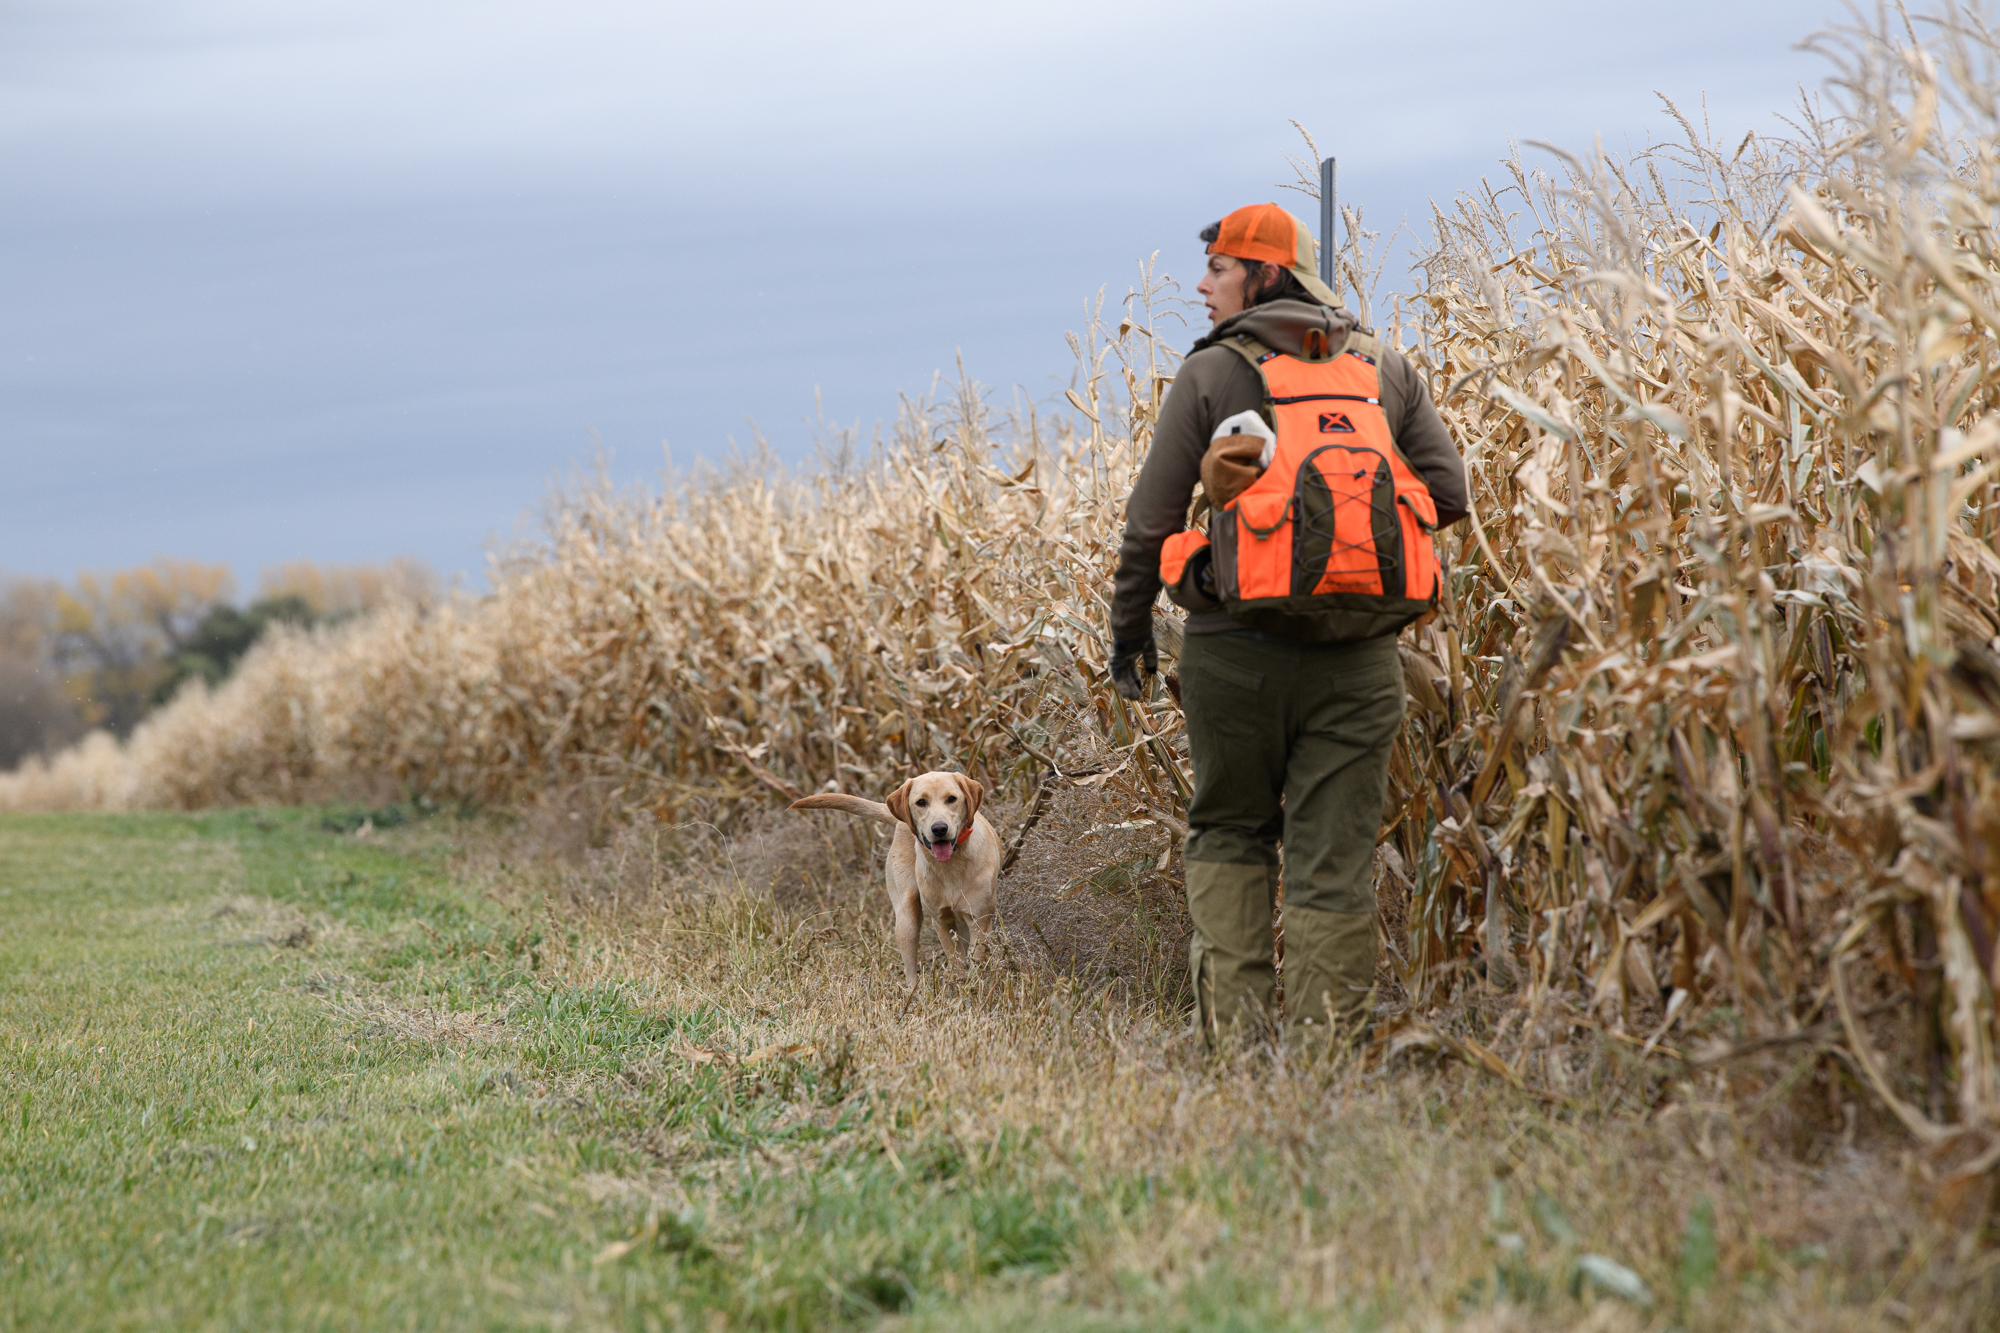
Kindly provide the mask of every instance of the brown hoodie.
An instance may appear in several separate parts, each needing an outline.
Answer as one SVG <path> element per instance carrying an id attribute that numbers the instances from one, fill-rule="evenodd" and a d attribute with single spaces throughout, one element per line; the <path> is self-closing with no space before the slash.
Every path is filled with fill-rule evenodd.
<path id="1" fill-rule="evenodd" d="M 1307 330 L 1328 330 L 1337 346 L 1357 324 L 1348 311 L 1295 300 L 1278 300 L 1251 308 L 1221 322 L 1189 352 L 1164 401 L 1152 444 L 1129 500 L 1110 617 L 1114 642 L 1129 642 L 1152 637 L 1151 612 L 1161 587 L 1158 575 L 1160 547 L 1168 536 L 1186 528 L 1189 504 L 1216 426 L 1231 415 L 1263 407 L 1264 389 L 1260 376 L 1239 353 L 1218 344 L 1240 332 L 1281 353 L 1298 354 Z M 1415 368 L 1399 353 L 1384 347 L 1378 364 L 1381 404 L 1397 447 L 1425 482 L 1436 505 L 1440 527 L 1462 520 L 1468 511 L 1464 465 Z M 1224 610 L 1188 614 L 1185 627 L 1188 633 L 1210 633 L 1244 629 Z"/>

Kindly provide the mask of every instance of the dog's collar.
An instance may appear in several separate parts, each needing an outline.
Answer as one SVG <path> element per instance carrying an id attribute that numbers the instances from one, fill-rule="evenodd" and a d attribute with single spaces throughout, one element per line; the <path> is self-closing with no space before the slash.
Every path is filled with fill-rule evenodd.
<path id="1" fill-rule="evenodd" d="M 973 831 L 973 825 L 970 822 L 955 841 L 954 847 L 962 847 L 969 839 L 972 835 Z"/>

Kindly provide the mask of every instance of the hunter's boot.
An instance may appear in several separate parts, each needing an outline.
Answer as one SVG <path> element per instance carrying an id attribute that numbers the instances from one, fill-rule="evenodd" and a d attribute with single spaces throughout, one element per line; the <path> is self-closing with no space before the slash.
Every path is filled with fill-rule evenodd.
<path id="1" fill-rule="evenodd" d="M 1194 932 L 1190 945 L 1190 969 L 1197 1000 L 1198 1020 L 1210 1050 L 1219 1049 L 1232 1032 L 1239 1040 L 1260 1041 L 1270 1036 L 1275 992 L 1273 906 L 1279 867 L 1265 864 L 1191 861 L 1184 864 L 1187 899 Z"/>
<path id="2" fill-rule="evenodd" d="M 1374 912 L 1325 912 L 1290 906 L 1284 911 L 1287 1044 L 1294 1057 L 1306 1057 L 1344 1048 L 1363 1038 L 1370 1019 L 1377 958 L 1376 920 Z"/>

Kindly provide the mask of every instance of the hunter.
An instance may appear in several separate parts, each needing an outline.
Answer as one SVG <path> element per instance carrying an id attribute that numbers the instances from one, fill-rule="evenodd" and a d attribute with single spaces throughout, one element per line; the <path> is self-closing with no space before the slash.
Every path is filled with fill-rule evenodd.
<path id="1" fill-rule="evenodd" d="M 1317 250 L 1308 228 L 1275 203 L 1242 207 L 1204 230 L 1208 270 L 1199 286 L 1213 329 L 1192 348 L 1171 387 L 1128 507 L 1112 606 L 1112 678 L 1123 697 L 1138 700 L 1157 664 L 1152 615 L 1161 587 L 1188 612 L 1178 674 L 1195 777 L 1185 852 L 1186 894 L 1194 931 L 1189 954 L 1199 1022 L 1212 1048 L 1230 1027 L 1263 1036 L 1276 1021 L 1273 920 L 1283 844 L 1286 1042 L 1298 1051 L 1357 1036 L 1368 1023 L 1378 949 L 1372 859 L 1385 801 L 1389 755 L 1405 712 L 1397 632 L 1435 605 L 1442 577 L 1431 534 L 1467 516 L 1465 467 L 1414 366 L 1371 336 L 1317 276 Z"/>

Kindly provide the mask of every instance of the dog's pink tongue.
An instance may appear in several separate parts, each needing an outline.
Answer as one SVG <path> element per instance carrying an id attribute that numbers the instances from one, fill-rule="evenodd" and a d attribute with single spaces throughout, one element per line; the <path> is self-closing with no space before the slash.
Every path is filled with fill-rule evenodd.
<path id="1" fill-rule="evenodd" d="M 954 847 L 950 842 L 932 844 L 930 849 L 934 859 L 940 862 L 946 862 L 953 856 Z"/>

